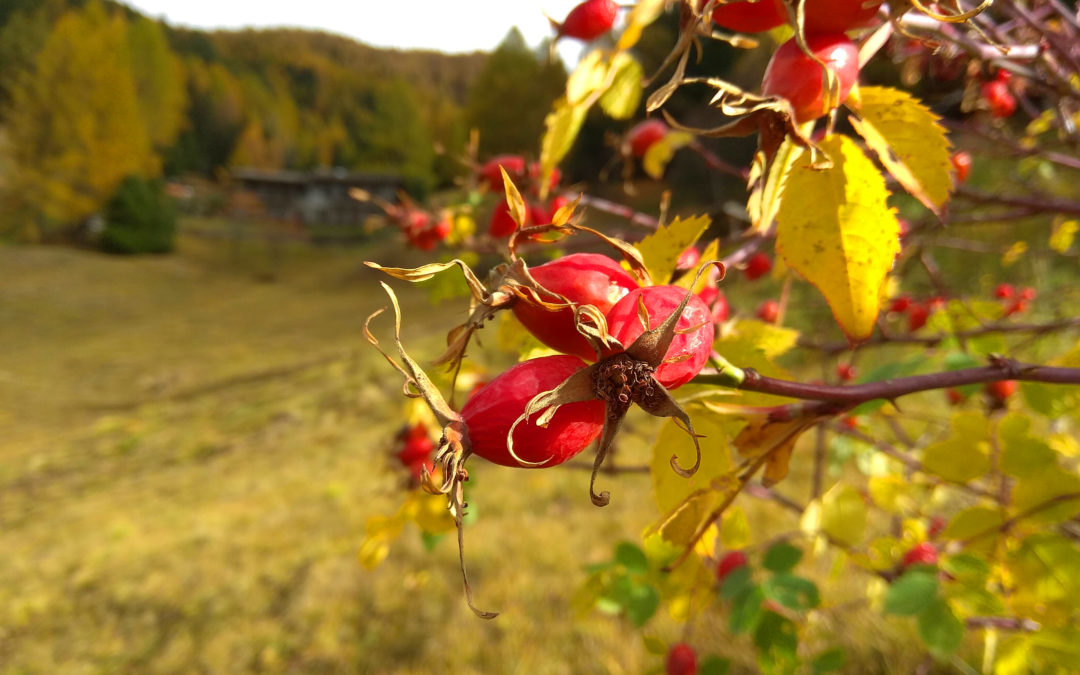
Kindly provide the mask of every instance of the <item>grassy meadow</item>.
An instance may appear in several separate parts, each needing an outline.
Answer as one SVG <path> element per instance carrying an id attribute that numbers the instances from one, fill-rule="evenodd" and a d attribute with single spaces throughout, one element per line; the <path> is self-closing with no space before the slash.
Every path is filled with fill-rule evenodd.
<path id="1" fill-rule="evenodd" d="M 503 612 L 494 622 L 476 620 L 463 601 L 454 542 L 447 536 L 428 552 L 414 529 L 407 530 L 380 568 L 366 572 L 356 559 L 368 515 L 393 513 L 403 499 L 402 476 L 389 454 L 402 413 L 399 376 L 362 339 L 363 320 L 384 301 L 362 259 L 414 265 L 396 240 L 379 240 L 366 247 L 314 249 L 300 243 L 277 246 L 182 236 L 177 254 L 164 257 L 119 258 L 62 247 L 0 247 L 0 597 L 0 673 L 643 673 L 661 665 L 628 621 L 574 608 L 575 592 L 585 578 L 583 564 L 608 560 L 620 539 L 634 541 L 656 515 L 647 474 L 601 477 L 614 498 L 601 510 L 589 504 L 587 470 L 523 471 L 472 463 L 471 509 L 479 516 L 467 530 L 467 557 L 478 605 Z M 834 623 L 825 612 L 816 631 L 848 647 L 860 672 L 906 672 L 905 629 L 869 614 L 839 613 Z M 432 304 L 425 292 L 397 283 L 406 318 L 404 338 L 415 356 L 427 361 L 439 351 L 446 329 L 465 313 L 465 299 Z M 692 640 L 751 668 L 754 653 L 746 636 L 731 641 L 715 613 L 692 624 Z M 644 462 L 656 427 L 651 419 L 631 417 L 619 449 L 628 464 Z M 755 527 L 792 528 L 793 518 L 763 504 L 749 514 Z M 679 640 L 681 627 L 662 610 L 643 631 L 667 642 Z"/>

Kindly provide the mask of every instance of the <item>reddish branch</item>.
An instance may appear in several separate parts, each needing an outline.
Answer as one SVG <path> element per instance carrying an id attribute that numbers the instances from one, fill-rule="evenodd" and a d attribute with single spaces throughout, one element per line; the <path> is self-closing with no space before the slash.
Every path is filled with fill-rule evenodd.
<path id="1" fill-rule="evenodd" d="M 1030 333 L 1041 334 L 1063 329 L 1080 326 L 1080 318 L 1076 317 L 1042 324 L 1020 323 L 997 323 L 978 328 L 926 336 L 908 334 L 892 335 L 876 335 L 860 346 L 863 347 L 897 343 L 920 344 L 928 346 L 934 346 L 949 338 L 962 340 L 991 333 Z M 800 347 L 818 350 L 828 354 L 837 354 L 849 351 L 852 347 L 846 342 L 821 343 L 800 339 L 798 343 Z"/>
<path id="2" fill-rule="evenodd" d="M 816 401 L 823 404 L 804 411 L 808 413 L 827 413 L 832 407 L 838 411 L 861 403 L 877 399 L 891 400 L 916 392 L 1003 380 L 1019 380 L 1063 384 L 1080 384 L 1080 368 L 1055 367 L 1023 363 L 1011 359 L 995 358 L 989 365 L 943 372 L 910 376 L 848 386 L 803 383 L 767 377 L 752 369 L 745 370 L 745 379 L 736 388 L 744 390 L 804 400 Z M 694 383 L 731 385 L 729 375 L 702 374 L 694 379 Z"/>

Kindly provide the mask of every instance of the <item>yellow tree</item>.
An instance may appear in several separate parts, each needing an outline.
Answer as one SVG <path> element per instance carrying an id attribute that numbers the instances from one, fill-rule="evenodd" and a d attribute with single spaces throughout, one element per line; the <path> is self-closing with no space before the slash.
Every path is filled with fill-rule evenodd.
<path id="1" fill-rule="evenodd" d="M 158 167 L 140 105 L 131 63 L 126 21 L 120 15 L 109 15 L 98 1 L 88 3 L 82 10 L 65 13 L 57 22 L 30 71 L 20 75 L 12 89 L 11 104 L 6 117 L 12 167 L 3 184 L 9 204 L 21 220 L 19 227 L 32 238 L 50 237 L 93 213 L 113 192 L 126 175 L 155 173 Z"/>

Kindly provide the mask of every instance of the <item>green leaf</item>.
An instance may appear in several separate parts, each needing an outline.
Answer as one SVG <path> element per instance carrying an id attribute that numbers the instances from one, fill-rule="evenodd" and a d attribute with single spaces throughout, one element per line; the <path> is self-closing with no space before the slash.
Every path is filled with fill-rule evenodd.
<path id="1" fill-rule="evenodd" d="M 707 228 L 710 222 L 708 214 L 684 219 L 678 217 L 668 225 L 660 227 L 635 245 L 642 257 L 649 272 L 656 283 L 662 284 L 671 279 L 675 271 L 678 258 L 684 250 L 698 240 Z"/>
<path id="2" fill-rule="evenodd" d="M 609 67 L 609 76 L 612 82 L 599 99 L 599 105 L 606 114 L 614 119 L 621 120 L 627 119 L 634 115 L 641 100 L 642 92 L 643 69 L 639 62 L 627 52 L 619 52 L 613 58 Z"/>
<path id="3" fill-rule="evenodd" d="M 719 590 L 721 598 L 726 599 L 733 599 L 743 595 L 750 591 L 754 586 L 752 579 L 752 570 L 747 566 L 741 566 L 732 571 L 725 577 L 720 586 Z"/>
<path id="4" fill-rule="evenodd" d="M 885 596 L 883 608 L 885 613 L 907 616 L 916 615 L 926 607 L 937 597 L 938 587 L 937 573 L 914 569 L 903 574 L 891 584 Z"/>
<path id="5" fill-rule="evenodd" d="M 963 624 L 955 615 L 944 598 L 938 598 L 922 610 L 918 617 L 918 631 L 921 638 L 933 655 L 940 659 L 947 658 L 959 648 L 963 641 L 965 629 Z"/>
<path id="6" fill-rule="evenodd" d="M 755 625 L 762 613 L 762 604 L 764 600 L 764 591 L 759 587 L 755 585 L 747 592 L 735 599 L 729 619 L 729 628 L 730 632 L 737 635 L 748 631 Z"/>
<path id="7" fill-rule="evenodd" d="M 626 615 L 637 628 L 642 627 L 655 614 L 660 602 L 660 594 L 651 584 L 640 583 L 632 586 L 631 592 L 625 602 Z"/>
<path id="8" fill-rule="evenodd" d="M 621 542 L 616 546 L 615 555 L 615 561 L 624 567 L 628 573 L 635 574 L 644 574 L 648 572 L 648 562 L 644 553 L 640 548 L 629 542 Z"/>
<path id="9" fill-rule="evenodd" d="M 930 445 L 924 450 L 923 466 L 926 471 L 953 482 L 964 483 L 984 475 L 990 468 L 990 435 L 987 418 L 979 413 L 967 411 L 955 414 L 951 420 L 952 434 L 949 438 Z"/>
<path id="10" fill-rule="evenodd" d="M 867 508 L 862 496 L 854 486 L 847 484 L 837 484 L 823 496 L 822 503 L 820 527 L 828 536 L 845 546 L 853 546 L 861 542 L 866 527 L 867 517 Z"/>
<path id="11" fill-rule="evenodd" d="M 1068 471 L 1055 464 L 1017 480 L 1014 488 L 1012 506 L 1017 513 L 1025 513 L 1025 522 L 1040 523 L 1052 523 L 1061 522 L 1080 514 L 1080 477 L 1074 472 Z"/>
<path id="12" fill-rule="evenodd" d="M 1043 471 L 1056 464 L 1057 454 L 1046 442 L 1029 435 L 1030 421 L 1027 417 L 1018 413 L 1010 413 L 1003 418 L 998 425 L 998 433 L 1001 449 L 1000 468 L 1006 474 L 1021 478 L 1033 478 Z"/>
<path id="13" fill-rule="evenodd" d="M 820 596 L 817 586 L 810 580 L 787 573 L 779 573 L 767 580 L 762 585 L 766 597 L 777 602 L 783 606 L 796 611 L 803 611 L 815 608 L 820 604 Z"/>
<path id="14" fill-rule="evenodd" d="M 989 551 L 993 549 L 997 536 L 994 531 L 1004 522 L 1004 517 L 1000 510 L 986 507 L 972 507 L 956 514 L 949 522 L 943 533 L 944 538 L 951 539 L 965 540 L 976 535 L 985 535 L 971 546 L 975 551 Z"/>
<path id="15" fill-rule="evenodd" d="M 758 659 L 766 672 L 784 672 L 793 666 L 797 661 L 798 635 L 796 626 L 792 621 L 774 612 L 768 611 L 763 614 L 754 633 L 754 643 L 758 650 Z"/>
<path id="16" fill-rule="evenodd" d="M 849 118 L 852 124 L 891 175 L 913 196 L 935 213 L 940 213 L 952 188 L 951 145 L 937 115 L 908 93 L 893 88 L 868 86 L 859 88 L 858 117 Z"/>
<path id="17" fill-rule="evenodd" d="M 841 647 L 834 647 L 823 652 L 816 657 L 812 663 L 812 667 L 814 675 L 831 672 L 843 669 L 846 663 L 846 653 Z"/>
<path id="18" fill-rule="evenodd" d="M 666 643 L 658 637 L 649 635 L 643 635 L 643 641 L 646 651 L 651 654 L 663 656 L 667 654 L 668 648 Z"/>
<path id="19" fill-rule="evenodd" d="M 445 533 L 432 533 L 421 531 L 420 534 L 422 543 L 425 551 L 432 552 L 437 546 L 439 542 L 445 537 Z"/>
<path id="20" fill-rule="evenodd" d="M 801 559 L 803 554 L 802 550 L 786 542 L 780 542 L 769 548 L 764 555 L 762 565 L 766 569 L 775 572 L 786 572 L 793 568 Z"/>
<path id="21" fill-rule="evenodd" d="M 809 154 L 805 152 L 789 174 L 785 195 L 777 214 L 777 250 L 789 266 L 817 288 L 825 297 L 837 322 L 851 341 L 867 340 L 874 329 L 885 281 L 899 251 L 899 222 L 887 202 L 889 194 L 882 175 L 852 139 L 834 134 L 820 144 L 832 160 L 833 167 L 823 170 L 812 169 Z"/>
<path id="22" fill-rule="evenodd" d="M 727 675 L 730 670 L 730 661 L 714 655 L 707 658 L 702 662 L 698 670 L 699 675 Z"/>

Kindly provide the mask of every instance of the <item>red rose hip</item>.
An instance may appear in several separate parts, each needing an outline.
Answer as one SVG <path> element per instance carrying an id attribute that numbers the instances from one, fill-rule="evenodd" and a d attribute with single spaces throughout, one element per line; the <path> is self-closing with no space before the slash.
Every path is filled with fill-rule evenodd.
<path id="1" fill-rule="evenodd" d="M 765 31 L 779 26 L 787 22 L 788 14 L 781 0 L 759 0 L 755 1 L 736 1 L 715 5 L 711 17 L 713 22 L 719 26 L 733 31 L 745 33 L 753 33 Z M 704 7 L 706 0 L 700 0 L 699 8 Z"/>
<path id="2" fill-rule="evenodd" d="M 559 37 L 568 37 L 586 41 L 594 40 L 610 30 L 614 24 L 618 10 L 618 6 L 614 0 L 585 0 L 571 10 L 562 23 L 558 25 L 557 32 Z"/>
<path id="3" fill-rule="evenodd" d="M 691 646 L 684 643 L 679 643 L 672 646 L 668 652 L 665 665 L 665 669 L 666 675 L 696 675 L 697 671 L 697 663 L 696 652 Z"/>
<path id="4" fill-rule="evenodd" d="M 651 147 L 668 133 L 670 127 L 660 119 L 648 119 L 636 125 L 627 133 L 626 140 L 630 154 L 636 157 L 643 157 Z"/>
<path id="5" fill-rule="evenodd" d="M 882 0 L 871 2 L 864 0 L 805 0 L 805 21 L 804 26 L 807 34 L 818 33 L 841 32 L 873 24 Z"/>
<path id="6" fill-rule="evenodd" d="M 470 397 L 461 411 L 473 452 L 493 463 L 513 467 L 530 466 L 518 462 L 510 452 L 507 441 L 510 430 L 531 399 L 540 393 L 552 390 L 586 365 L 574 356 L 557 355 L 533 359 L 519 363 L 502 373 Z M 561 464 L 583 450 L 600 435 L 605 417 L 605 404 L 598 399 L 561 405 L 546 428 L 537 426 L 530 420 L 519 423 L 513 434 L 514 455 L 526 462 L 541 463 L 543 467 Z"/>
<path id="7" fill-rule="evenodd" d="M 719 581 L 723 582 L 726 577 L 736 570 L 747 565 L 747 558 L 744 552 L 740 550 L 735 550 L 727 553 L 721 558 L 717 565 L 716 574 Z"/>
<path id="8" fill-rule="evenodd" d="M 530 269 L 530 274 L 545 289 L 563 296 L 574 304 L 592 304 L 603 314 L 607 314 L 618 301 L 630 291 L 639 287 L 637 282 L 615 261 L 603 255 L 588 253 L 576 253 Z M 513 308 L 514 316 L 542 343 L 560 352 L 577 356 L 588 361 L 597 360 L 595 351 L 575 327 L 572 308 L 551 311 L 524 301 L 518 301 Z M 550 297 L 549 301 L 558 302 L 558 298 Z"/>
<path id="9" fill-rule="evenodd" d="M 710 308 L 697 296 L 692 294 L 676 325 L 676 332 L 663 362 L 658 366 L 654 375 L 657 381 L 667 389 L 674 389 L 690 381 L 703 367 L 711 354 L 714 335 L 714 328 Z M 682 301 L 688 290 L 675 286 L 652 286 L 632 290 L 611 309 L 607 316 L 609 333 L 621 342 L 624 347 L 629 347 L 645 330 L 639 317 L 639 301 L 648 313 L 648 329 L 656 328 L 666 320 Z"/>
<path id="10" fill-rule="evenodd" d="M 820 65 L 803 52 L 793 38 L 780 46 L 769 61 L 762 83 L 762 90 L 765 95 L 782 97 L 790 101 L 796 122 L 803 123 L 827 114 L 833 107 L 828 100 L 824 70 Z M 847 97 L 858 76 L 858 48 L 844 33 L 819 33 L 806 35 L 807 46 L 836 75 L 839 85 L 839 97 L 834 103 L 843 102 Z"/>

